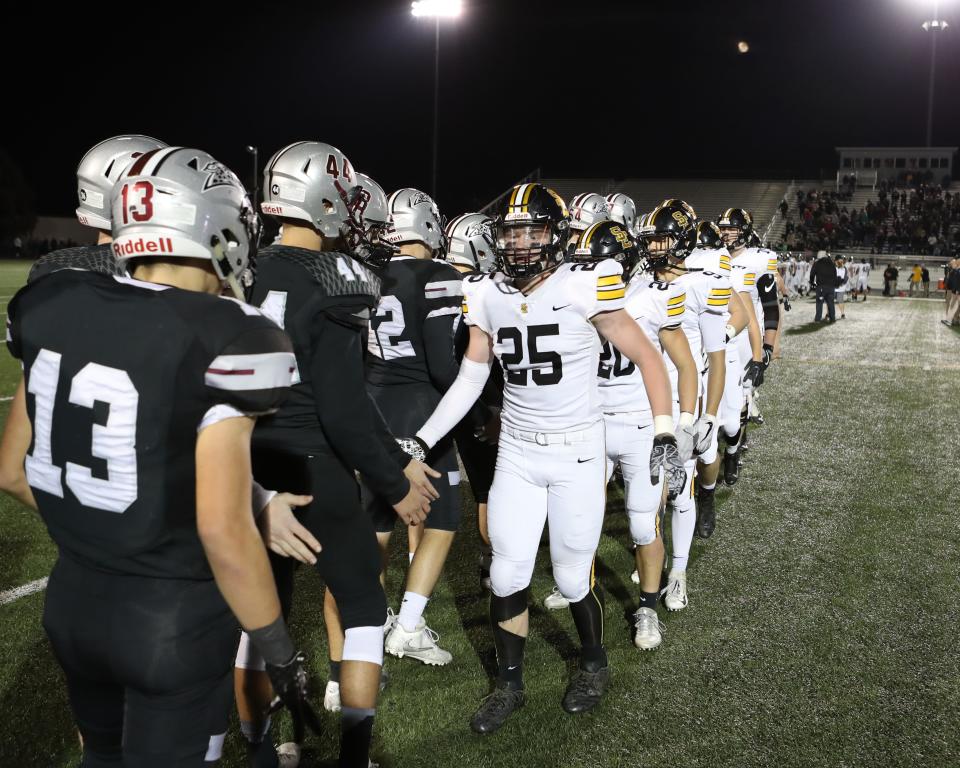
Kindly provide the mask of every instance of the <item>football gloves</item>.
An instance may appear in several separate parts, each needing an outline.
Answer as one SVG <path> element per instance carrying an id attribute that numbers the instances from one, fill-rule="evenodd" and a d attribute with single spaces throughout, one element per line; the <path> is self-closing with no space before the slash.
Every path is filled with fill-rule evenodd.
<path id="1" fill-rule="evenodd" d="M 660 473 L 662 469 L 668 488 L 668 498 L 673 499 L 683 492 L 686 481 L 686 473 L 683 462 L 679 453 L 676 440 L 672 435 L 665 434 L 655 436 L 650 458 L 650 480 L 652 485 L 657 485 L 660 480 Z"/>
<path id="2" fill-rule="evenodd" d="M 403 451 L 412 458 L 418 461 L 425 463 L 427 454 L 429 449 L 425 442 L 417 436 L 409 437 L 396 438 L 398 443 Z"/>
<path id="3" fill-rule="evenodd" d="M 266 664 L 266 669 L 275 693 L 275 697 L 268 710 L 268 714 L 272 714 L 285 707 L 289 710 L 293 722 L 294 732 L 294 741 L 299 744 L 303 742 L 305 734 L 305 728 L 309 727 L 315 734 L 320 734 L 321 727 L 318 719 L 308 700 L 308 677 L 306 669 L 306 659 L 302 652 L 296 652 L 292 658 L 282 665 Z"/>

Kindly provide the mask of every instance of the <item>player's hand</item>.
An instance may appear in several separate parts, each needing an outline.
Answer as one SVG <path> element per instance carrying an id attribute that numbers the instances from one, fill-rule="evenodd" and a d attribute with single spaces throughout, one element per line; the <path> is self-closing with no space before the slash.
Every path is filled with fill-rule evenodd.
<path id="1" fill-rule="evenodd" d="M 762 363 L 765 371 L 768 368 L 773 359 L 774 348 L 772 344 L 764 343 L 762 349 Z"/>
<path id="2" fill-rule="evenodd" d="M 763 382 L 763 377 L 764 367 L 762 361 L 751 360 L 745 367 L 744 381 L 750 385 L 754 389 L 758 388 Z"/>
<path id="3" fill-rule="evenodd" d="M 686 483 L 686 472 L 677 447 L 677 441 L 672 435 L 663 434 L 655 436 L 650 458 L 650 480 L 652 485 L 659 484 L 661 470 L 663 472 L 668 488 L 668 498 L 672 499 L 677 497 L 683 490 Z"/>
<path id="4" fill-rule="evenodd" d="M 500 413 L 500 408 L 490 408 L 491 414 L 490 418 L 486 424 L 475 432 L 474 436 L 482 443 L 490 445 L 495 445 L 498 443 L 501 426 Z"/>
<path id="5" fill-rule="evenodd" d="M 439 499 L 439 494 L 431 482 L 429 478 L 437 479 L 441 477 L 441 473 L 435 470 L 420 460 L 412 459 L 403 470 L 404 474 L 407 478 L 413 488 L 415 488 L 426 497 L 430 501 Z"/>
<path id="6" fill-rule="evenodd" d="M 697 437 L 694 452 L 698 456 L 708 452 L 716 436 L 716 416 L 709 414 L 704 414 L 698 418 L 694 425 Z"/>
<path id="7" fill-rule="evenodd" d="M 405 525 L 418 525 L 425 520 L 430 510 L 430 497 L 411 482 L 407 495 L 392 507 Z"/>
<path id="8" fill-rule="evenodd" d="M 266 664 L 266 670 L 273 687 L 275 697 L 268 710 L 268 714 L 273 714 L 285 706 L 290 712 L 294 728 L 294 741 L 299 744 L 304 741 L 306 725 L 319 736 L 321 728 L 317 717 L 308 700 L 308 677 L 306 669 L 306 659 L 302 652 L 296 652 L 289 661 L 281 665 Z"/>
<path id="9" fill-rule="evenodd" d="M 790 301 L 788 297 L 783 297 L 782 302 L 785 313 L 791 311 L 792 306 Z"/>
<path id="10" fill-rule="evenodd" d="M 267 504 L 257 522 L 264 542 L 272 552 L 285 557 L 291 557 L 303 563 L 311 565 L 316 563 L 315 554 L 321 552 L 321 545 L 310 532 L 297 519 L 293 512 L 294 508 L 307 506 L 314 497 L 306 495 L 301 496 L 287 493 L 279 493 Z"/>
<path id="11" fill-rule="evenodd" d="M 693 458 L 695 446 L 697 442 L 697 436 L 695 423 L 679 425 L 676 432 L 676 440 L 677 450 L 682 462 L 688 462 Z"/>

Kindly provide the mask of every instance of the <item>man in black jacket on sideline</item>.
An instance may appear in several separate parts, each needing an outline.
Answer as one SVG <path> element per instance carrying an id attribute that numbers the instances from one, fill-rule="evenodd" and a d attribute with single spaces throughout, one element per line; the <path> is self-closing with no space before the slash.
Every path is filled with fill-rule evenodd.
<path id="1" fill-rule="evenodd" d="M 835 264 L 825 252 L 821 251 L 811 270 L 810 279 L 811 288 L 816 290 L 816 303 L 815 322 L 821 322 L 824 301 L 827 305 L 828 322 L 835 322 L 835 311 L 834 298 L 837 282 L 837 270 Z"/>

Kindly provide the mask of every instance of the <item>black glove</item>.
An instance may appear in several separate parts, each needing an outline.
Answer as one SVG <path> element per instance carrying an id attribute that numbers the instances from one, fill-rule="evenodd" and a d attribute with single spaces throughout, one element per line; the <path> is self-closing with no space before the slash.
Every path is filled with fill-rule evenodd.
<path id="1" fill-rule="evenodd" d="M 755 389 L 759 387 L 763 382 L 764 367 L 762 362 L 751 360 L 745 367 L 744 381 L 749 383 Z"/>
<path id="2" fill-rule="evenodd" d="M 792 307 L 790 301 L 788 297 L 783 297 L 782 300 L 783 307 L 785 312 L 790 312 Z"/>
<path id="3" fill-rule="evenodd" d="M 400 446 L 402 450 L 414 459 L 421 462 L 425 462 L 429 449 L 425 442 L 417 436 L 409 437 L 396 438 L 397 442 Z"/>
<path id="4" fill-rule="evenodd" d="M 686 471 L 678 450 L 676 439 L 672 435 L 664 434 L 655 436 L 650 458 L 650 480 L 652 485 L 659 485 L 661 469 L 663 473 L 668 487 L 668 498 L 673 499 L 683 492 L 686 481 Z"/>
<path id="5" fill-rule="evenodd" d="M 772 361 L 773 357 L 774 349 L 773 345 L 764 342 L 763 346 L 762 359 L 762 364 L 765 371 L 768 368 Z"/>
<path id="6" fill-rule="evenodd" d="M 305 655 L 297 651 L 289 661 L 281 665 L 266 664 L 266 670 L 273 687 L 275 697 L 268 710 L 268 714 L 273 714 L 285 706 L 290 712 L 294 728 L 294 741 L 299 744 L 303 743 L 306 725 L 319 736 L 321 728 L 319 721 L 307 698 L 308 694 L 308 680 Z"/>

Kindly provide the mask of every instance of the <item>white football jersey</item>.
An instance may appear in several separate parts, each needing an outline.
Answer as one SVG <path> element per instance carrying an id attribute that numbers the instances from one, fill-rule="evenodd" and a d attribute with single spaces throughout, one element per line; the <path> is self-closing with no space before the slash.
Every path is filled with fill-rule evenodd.
<path id="1" fill-rule="evenodd" d="M 478 275 L 467 277 L 463 283 L 464 298 L 463 313 L 465 323 L 480 328 L 492 338 L 494 353 L 502 365 L 505 379 L 502 418 L 503 424 L 518 429 L 539 432 L 565 432 L 585 429 L 602 417 L 596 377 L 600 352 L 600 338 L 590 319 L 597 314 L 624 308 L 626 290 L 621 265 L 612 259 L 591 263 L 563 264 L 529 295 L 525 295 L 502 276 Z"/>
<path id="2" fill-rule="evenodd" d="M 755 304 L 759 304 L 759 296 L 756 286 L 757 280 L 765 274 L 775 274 L 777 270 L 777 260 L 775 252 L 762 248 L 747 248 L 731 259 L 731 279 L 734 289 L 740 292 L 749 292 Z"/>
<path id="3" fill-rule="evenodd" d="M 729 303 L 733 290 L 729 278 L 708 270 L 694 270 L 684 274 L 671 281 L 671 286 L 681 286 L 685 295 L 685 310 L 682 316 L 681 327 L 687 338 L 698 371 L 704 371 L 706 365 L 705 354 L 725 349 L 726 326 L 729 319 Z M 667 356 L 666 361 L 673 389 L 677 391 L 678 372 L 672 361 Z"/>
<path id="4" fill-rule="evenodd" d="M 683 320 L 685 303 L 685 294 L 682 286 L 658 281 L 651 281 L 638 273 L 631 282 L 627 290 L 626 310 L 634 319 L 657 349 L 661 349 L 659 334 L 662 329 L 677 328 Z M 640 370 L 630 359 L 625 357 L 608 341 L 604 341 L 598 372 L 597 371 L 603 413 L 649 412 L 651 408 Z"/>
<path id="5" fill-rule="evenodd" d="M 684 261 L 685 266 L 689 269 L 702 269 L 707 270 L 730 277 L 731 269 L 731 258 L 728 250 L 724 247 L 717 249 L 694 248 Z"/>

